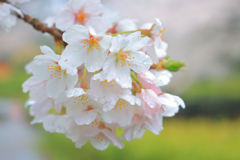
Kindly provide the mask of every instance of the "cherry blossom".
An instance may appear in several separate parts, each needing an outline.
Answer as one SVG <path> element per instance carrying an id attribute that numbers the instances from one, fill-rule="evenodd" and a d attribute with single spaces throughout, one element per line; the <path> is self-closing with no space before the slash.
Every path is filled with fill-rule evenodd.
<path id="1" fill-rule="evenodd" d="M 169 84 L 172 77 L 172 74 L 167 70 L 159 71 L 151 69 L 150 71 L 156 78 L 154 81 L 156 85 L 156 87 L 164 86 Z"/>
<path id="2" fill-rule="evenodd" d="M 121 138 L 121 140 L 125 140 L 124 139 L 128 141 L 132 141 L 134 139 L 141 139 L 144 134 L 146 130 L 147 129 L 153 133 L 157 135 L 160 134 L 161 130 L 163 130 L 162 121 L 162 119 L 161 112 L 159 112 L 153 116 L 153 118 L 144 117 L 144 116 L 135 115 L 133 118 L 132 123 L 124 128 L 125 131 Z"/>
<path id="3" fill-rule="evenodd" d="M 57 29 L 58 28 L 64 31 L 68 29 L 71 25 L 78 24 L 82 25 L 87 26 L 87 27 L 92 26 L 95 30 L 100 31 L 104 30 L 107 26 L 105 28 L 104 23 L 104 21 L 101 15 L 103 12 L 103 7 L 100 1 L 101 0 L 69 0 L 65 5 L 58 9 L 59 10 L 56 15 L 55 20 Z"/>
<path id="4" fill-rule="evenodd" d="M 154 24 L 150 23 L 145 24 L 140 28 L 145 29 L 149 29 L 151 32 L 150 39 L 148 44 L 145 49 L 147 53 L 151 58 L 154 64 L 158 63 L 158 60 L 163 58 L 167 56 L 167 55 L 166 51 L 168 47 L 167 43 L 163 41 L 164 37 L 163 34 L 165 30 L 166 29 L 162 27 L 162 24 L 158 18 L 155 18 L 155 22 Z"/>
<path id="5" fill-rule="evenodd" d="M 170 117 L 174 116 L 179 110 L 179 106 L 182 106 L 180 107 L 185 108 L 185 104 L 181 98 L 177 96 L 172 95 L 167 93 L 162 93 L 159 97 L 159 98 L 162 103 L 161 108 L 163 113 L 162 114 L 163 116 Z"/>
<path id="6" fill-rule="evenodd" d="M 106 103 L 103 107 L 103 110 L 106 111 L 102 113 L 102 117 L 105 122 L 110 123 L 117 123 L 122 127 L 130 124 L 133 116 L 136 114 L 141 113 L 142 110 L 140 106 L 141 104 L 140 100 L 136 97 L 131 95 L 123 95 L 125 96 L 120 96 L 120 98 L 118 98 L 110 102 Z"/>
<path id="7" fill-rule="evenodd" d="M 62 108 L 62 104 L 59 104 L 55 105 L 53 100 L 46 95 L 45 89 L 44 89 L 47 83 L 47 81 L 45 80 L 38 80 L 33 76 L 28 79 L 28 80 L 24 82 L 22 86 L 23 88 L 23 92 L 25 92 L 25 93 L 29 91 L 29 97 L 30 97 L 26 103 L 25 106 L 31 105 L 30 109 L 29 111 L 31 116 L 35 116 L 33 121 L 31 122 L 32 124 L 37 123 L 41 123 L 44 116 L 46 116 L 47 112 L 51 109 L 55 109 L 57 113 L 60 113 Z"/>
<path id="8" fill-rule="evenodd" d="M 79 148 L 80 148 L 87 143 L 87 142 L 89 139 L 91 143 L 96 149 L 101 150 L 105 150 L 111 143 L 115 146 L 121 149 L 125 146 L 123 144 L 115 134 L 115 125 L 109 125 L 100 121 L 95 121 L 95 122 L 88 126 L 84 126 L 84 129 L 81 130 L 85 130 L 82 134 L 79 139 L 76 143 L 76 147 Z"/>
<path id="9" fill-rule="evenodd" d="M 128 89 L 124 88 L 123 88 L 118 84 L 117 84 L 115 80 L 113 80 L 109 82 L 99 73 L 100 74 L 95 75 L 92 77 L 90 85 L 91 89 L 91 94 L 92 94 L 94 98 L 98 99 L 99 102 L 103 103 L 111 101 L 122 95 L 129 95 L 133 93 Z"/>
<path id="10" fill-rule="evenodd" d="M 68 86 L 68 90 L 69 89 L 73 88 L 76 83 L 77 83 L 78 77 L 77 75 L 72 76 L 72 75 L 67 74 L 65 70 L 62 69 L 58 62 L 59 61 L 61 57 L 60 55 L 56 55 L 49 47 L 45 46 L 41 46 L 40 48 L 44 55 L 40 55 L 36 56 L 34 61 L 32 65 L 31 65 L 33 73 L 33 76 L 40 80 L 47 80 L 46 89 L 46 93 L 49 98 L 55 98 L 61 94 Z"/>
<path id="11" fill-rule="evenodd" d="M 126 37 L 119 35 L 118 36 L 113 38 L 112 43 L 110 50 L 111 53 L 108 56 L 104 64 L 103 68 L 103 72 L 100 73 L 109 81 L 113 80 L 114 79 L 121 87 L 125 88 L 129 88 L 133 85 L 131 83 L 132 81 L 130 75 L 130 70 L 132 70 L 137 73 L 139 73 L 144 72 L 148 70 L 152 64 L 152 61 L 149 56 L 147 56 L 144 52 L 140 51 L 139 50 L 146 45 L 149 39 L 150 38 L 144 37 L 145 38 L 140 38 L 141 34 L 141 32 L 136 32 L 131 34 Z"/>
<path id="12" fill-rule="evenodd" d="M 89 72 L 94 72 L 101 69 L 106 58 L 108 53 L 112 37 L 104 34 L 103 33 L 97 34 L 96 33 L 93 28 L 89 27 L 88 29 L 85 27 L 81 25 L 72 25 L 63 35 L 63 40 L 69 44 L 63 52 L 62 55 L 61 59 L 59 63 L 62 67 L 66 69 L 69 74 L 75 75 L 77 71 L 76 68 L 82 64 L 84 63 L 84 64 Z"/>
<path id="13" fill-rule="evenodd" d="M 16 26 L 16 20 L 17 20 L 16 16 L 11 13 L 11 11 L 18 13 L 19 15 L 23 17 L 23 16 L 22 12 L 18 9 L 9 4 L 0 2 L 0 28 L 1 26 L 4 30 L 8 32 L 10 28 L 14 26 L 15 24 Z"/>

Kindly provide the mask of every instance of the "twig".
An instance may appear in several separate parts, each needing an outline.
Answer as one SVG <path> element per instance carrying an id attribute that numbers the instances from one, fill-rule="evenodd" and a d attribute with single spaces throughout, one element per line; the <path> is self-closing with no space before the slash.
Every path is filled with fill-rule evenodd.
<path id="1" fill-rule="evenodd" d="M 25 14 L 24 15 L 23 13 L 24 17 L 22 17 L 17 13 L 16 12 L 17 17 L 24 20 L 26 22 L 30 24 L 37 30 L 42 32 L 43 33 L 48 33 L 54 37 L 55 41 L 62 41 L 62 32 L 56 28 L 54 27 L 50 27 L 52 28 L 47 27 L 47 26 L 36 19 L 35 18 L 31 18 L 31 17 Z"/>

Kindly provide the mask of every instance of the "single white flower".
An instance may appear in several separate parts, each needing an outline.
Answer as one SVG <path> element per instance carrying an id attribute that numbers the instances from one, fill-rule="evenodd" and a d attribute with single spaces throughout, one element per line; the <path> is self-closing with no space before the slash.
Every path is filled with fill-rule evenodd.
<path id="1" fill-rule="evenodd" d="M 162 26 L 162 24 L 158 18 L 155 18 L 155 22 L 154 24 L 150 23 L 145 24 L 140 28 L 145 29 L 151 29 L 151 39 L 150 39 L 148 44 L 146 48 L 145 49 L 147 53 L 151 58 L 153 62 L 153 63 L 157 64 L 159 60 L 167 56 L 167 52 L 166 51 L 168 46 L 166 42 L 163 41 L 163 33 L 165 30 Z"/>
<path id="2" fill-rule="evenodd" d="M 43 126 L 45 130 L 50 132 L 52 133 L 56 132 L 57 133 L 61 133 L 66 135 L 66 137 L 70 139 L 74 142 L 78 141 L 79 137 L 83 131 L 81 131 L 81 128 L 75 124 L 73 117 L 71 117 L 67 115 L 57 115 L 49 114 L 42 118 L 42 120 Z"/>
<path id="3" fill-rule="evenodd" d="M 70 116 L 74 117 L 74 119 L 77 125 L 82 125 L 86 124 L 87 125 L 91 123 L 95 120 L 97 116 L 103 112 L 102 109 L 102 104 L 94 100 L 89 93 L 90 92 L 86 92 L 81 88 L 75 88 L 71 90 L 63 92 L 58 98 L 55 103 L 57 104 L 62 103 L 66 106 L 66 113 Z"/>
<path id="4" fill-rule="evenodd" d="M 150 117 L 155 113 L 159 111 L 162 103 L 159 99 L 157 94 L 151 89 L 141 89 L 141 93 L 137 94 L 136 96 L 142 100 L 143 108 L 144 108 L 143 111 L 144 115 Z"/>
<path id="5" fill-rule="evenodd" d="M 144 72 L 148 70 L 152 64 L 152 61 L 150 57 L 143 52 L 138 50 L 144 47 L 147 43 L 149 39 L 148 37 L 141 38 L 141 32 L 136 32 L 131 34 L 126 37 L 119 35 L 118 36 L 113 38 L 112 45 L 110 49 L 111 53 L 108 56 L 105 62 L 103 67 L 103 71 L 100 73 L 108 80 L 106 81 L 110 81 L 114 79 L 122 88 L 131 88 L 132 86 L 132 80 L 130 74 L 130 70 L 132 70 L 137 73 L 139 73 Z"/>
<path id="6" fill-rule="evenodd" d="M 16 21 L 17 19 L 16 15 L 14 15 L 10 12 L 12 11 L 18 13 L 22 18 L 23 16 L 22 12 L 18 9 L 9 4 L 0 2 L 0 27 L 2 27 L 5 31 L 9 31 L 9 30 L 12 26 L 16 25 Z"/>
<path id="7" fill-rule="evenodd" d="M 125 96 L 120 96 L 120 98 L 118 98 L 110 102 L 106 103 L 103 107 L 104 112 L 102 113 L 102 117 L 105 122 L 110 123 L 117 123 L 121 126 L 123 127 L 130 124 L 133 116 L 136 114 L 141 114 L 142 110 L 141 106 L 140 108 L 141 103 L 140 99 L 137 98 L 137 97 L 130 95 L 123 95 Z"/>
<path id="8" fill-rule="evenodd" d="M 156 77 L 149 71 L 145 71 L 147 72 L 143 72 L 137 75 L 137 77 L 139 81 L 146 89 L 150 89 L 156 87 L 155 80 L 156 82 Z"/>
<path id="9" fill-rule="evenodd" d="M 93 121 L 95 122 L 90 125 L 81 127 L 83 128 L 81 129 L 84 130 L 80 135 L 78 140 L 75 145 L 78 148 L 80 148 L 88 142 L 86 141 L 90 140 L 91 143 L 96 149 L 101 150 L 105 150 L 111 143 L 115 146 L 121 149 L 125 146 L 123 144 L 116 135 L 115 132 L 115 125 L 113 124 L 108 124 L 101 121 Z"/>
<path id="10" fill-rule="evenodd" d="M 48 95 L 47 97 L 45 90 L 44 89 L 46 85 L 47 81 L 45 80 L 39 80 L 33 76 L 31 77 L 23 83 L 22 88 L 23 88 L 23 92 L 25 93 L 29 91 L 30 91 L 29 94 L 29 98 L 30 96 L 29 100 L 32 101 L 38 102 L 42 102 L 48 99 Z"/>
<path id="11" fill-rule="evenodd" d="M 97 71 L 101 69 L 106 58 L 108 53 L 112 37 L 104 34 L 105 33 L 96 34 L 96 33 L 93 28 L 89 27 L 89 29 L 81 25 L 72 25 L 63 35 L 63 40 L 69 44 L 63 52 L 59 63 L 65 70 L 66 68 L 68 73 L 73 75 L 77 73 L 77 72 L 76 68 L 80 66 L 83 62 L 89 72 L 93 72 Z"/>
<path id="12" fill-rule="evenodd" d="M 101 15 L 103 10 L 102 7 L 100 0 L 69 0 L 65 5 L 60 8 L 55 18 L 56 23 L 56 27 L 63 31 L 67 30 L 70 26 L 75 24 L 79 24 L 83 25 L 87 27 L 92 26 L 95 30 L 99 31 L 103 31 L 105 29 L 104 22 L 102 19 Z"/>
<path id="13" fill-rule="evenodd" d="M 169 84 L 172 77 L 171 71 L 170 73 L 168 70 L 159 71 L 152 69 L 150 71 L 156 78 L 154 81 L 156 85 L 156 87 L 164 86 Z"/>
<path id="14" fill-rule="evenodd" d="M 113 80 L 109 82 L 99 73 L 95 75 L 92 78 L 90 83 L 91 93 L 92 94 L 94 98 L 98 99 L 99 102 L 103 103 L 111 101 L 122 95 L 131 95 L 132 93 L 129 89 L 123 88 Z"/>
<path id="15" fill-rule="evenodd" d="M 185 104 L 183 100 L 180 97 L 176 96 L 166 93 L 163 93 L 163 91 L 161 95 L 160 93 L 159 100 L 161 101 L 162 105 L 161 104 L 162 115 L 166 117 L 171 117 L 175 115 L 179 110 L 179 106 L 182 106 L 180 107 L 185 108 Z"/>
<path id="16" fill-rule="evenodd" d="M 143 117 L 145 116 L 136 115 L 134 116 L 132 121 L 130 125 L 126 127 L 124 127 L 124 133 L 121 138 L 121 140 L 127 139 L 125 140 L 130 141 L 131 141 L 134 139 L 141 139 L 144 134 L 146 129 L 147 129 L 153 133 L 157 135 L 163 130 L 162 121 L 162 117 L 159 111 L 152 116 L 154 118 Z"/>
<path id="17" fill-rule="evenodd" d="M 49 98 L 57 98 L 66 88 L 67 87 L 68 89 L 72 89 L 77 82 L 78 80 L 78 75 L 74 75 L 74 76 L 67 74 L 65 70 L 62 69 L 58 62 L 60 62 L 59 61 L 61 57 L 60 55 L 56 55 L 54 51 L 52 51 L 49 47 L 45 46 L 41 46 L 40 48 L 44 55 L 40 55 L 36 56 L 34 61 L 32 65 L 31 65 L 33 73 L 33 76 L 40 80 L 47 80 L 46 89 L 46 93 Z"/>
<path id="18" fill-rule="evenodd" d="M 46 80 L 38 80 L 33 76 L 31 77 L 23 83 L 22 88 L 23 86 L 23 92 L 25 93 L 29 91 L 29 98 L 25 105 L 27 106 L 31 105 L 30 109 L 29 110 L 31 116 L 34 116 L 34 118 L 31 124 L 40 123 L 42 122 L 42 118 L 46 116 L 48 111 L 51 109 L 55 109 L 57 113 L 60 113 L 62 108 L 62 105 L 60 104 L 55 105 L 53 100 L 47 97 L 45 89 L 47 82 Z"/>

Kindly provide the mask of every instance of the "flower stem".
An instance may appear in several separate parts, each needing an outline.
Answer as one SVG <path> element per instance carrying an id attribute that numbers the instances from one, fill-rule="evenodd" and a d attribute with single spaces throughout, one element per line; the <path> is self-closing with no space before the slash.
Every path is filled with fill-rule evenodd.
<path id="1" fill-rule="evenodd" d="M 139 85 L 140 85 L 141 88 L 145 88 L 139 81 L 136 75 L 134 74 L 136 73 L 130 72 L 132 77 L 137 83 Z"/>
<path id="2" fill-rule="evenodd" d="M 81 88 L 85 90 L 87 90 L 87 79 L 86 74 L 87 70 L 85 66 L 84 65 L 84 70 L 81 82 Z"/>
<path id="3" fill-rule="evenodd" d="M 138 31 L 136 30 L 132 31 L 130 31 L 120 32 L 112 35 L 113 37 L 119 35 L 120 34 L 133 33 Z"/>
<path id="4" fill-rule="evenodd" d="M 86 77 L 86 74 L 87 70 L 84 64 L 84 68 L 83 77 Z"/>

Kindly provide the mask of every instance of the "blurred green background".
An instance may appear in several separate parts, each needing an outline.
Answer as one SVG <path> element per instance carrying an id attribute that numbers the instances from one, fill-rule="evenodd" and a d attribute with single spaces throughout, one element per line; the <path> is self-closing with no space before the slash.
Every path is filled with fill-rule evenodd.
<path id="1" fill-rule="evenodd" d="M 53 160 L 94 160 L 98 159 L 111 160 L 143 160 L 147 159 L 156 160 L 182 160 L 198 160 L 202 159 L 217 160 L 240 160 L 240 53 L 240 32 L 240 4 L 238 0 L 223 1 L 194 1 L 186 0 L 179 2 L 177 0 L 167 1 L 152 0 L 148 2 L 134 0 L 130 1 L 128 6 L 124 5 L 125 1 L 117 1 L 103 0 L 104 3 L 116 8 L 125 17 L 140 19 L 137 24 L 153 21 L 154 17 L 159 17 L 166 28 L 165 39 L 169 46 L 168 53 L 173 60 L 185 60 L 188 65 L 188 71 L 175 73 L 169 86 L 163 87 L 163 91 L 180 96 L 186 102 L 186 109 L 181 109 L 175 117 L 164 118 L 163 123 L 164 130 L 157 136 L 147 131 L 141 140 L 135 140 L 131 142 L 124 141 L 125 147 L 121 150 L 111 145 L 106 151 L 97 151 L 89 143 L 81 149 L 77 149 L 72 142 L 63 135 L 44 131 L 42 124 L 30 126 L 32 118 L 28 114 L 28 109 L 22 108 L 29 95 L 22 93 L 21 84 L 31 76 L 26 74 L 24 67 L 35 55 L 41 54 L 38 46 L 47 45 L 54 49 L 52 37 L 44 36 L 21 21 L 18 22 L 19 27 L 14 27 L 10 33 L 0 32 L 0 147 L 0 159 L 13 159 L 36 160 L 40 159 Z M 138 13 L 146 12 L 143 17 Z M 137 12 L 129 12 L 132 8 Z"/>

